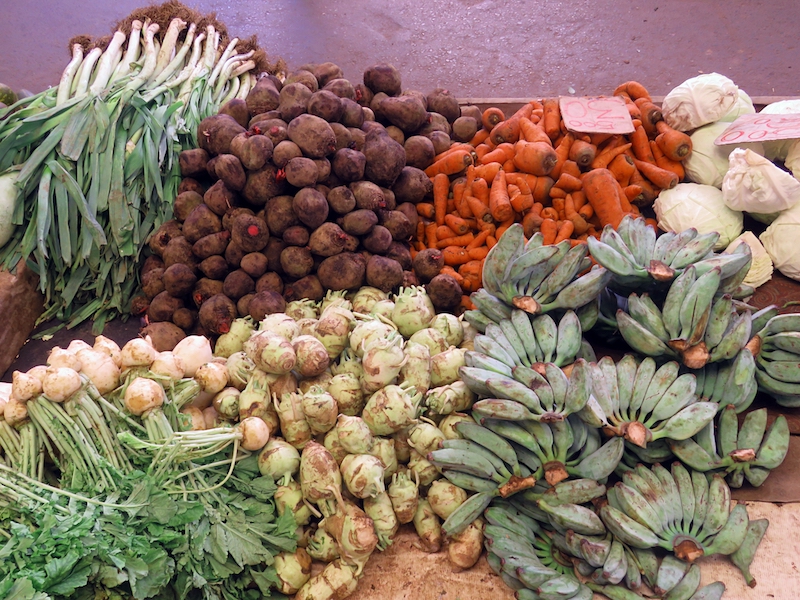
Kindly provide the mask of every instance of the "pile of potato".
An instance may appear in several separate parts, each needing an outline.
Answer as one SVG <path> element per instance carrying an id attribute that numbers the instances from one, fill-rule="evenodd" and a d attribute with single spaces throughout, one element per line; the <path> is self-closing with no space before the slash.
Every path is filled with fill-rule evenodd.
<path id="1" fill-rule="evenodd" d="M 353 85 L 333 63 L 302 66 L 283 81 L 271 75 L 261 77 L 245 100 L 231 100 L 216 115 L 204 120 L 198 128 L 198 147 L 180 154 L 182 181 L 174 206 L 174 219 L 164 224 L 149 240 L 150 255 L 140 272 L 144 296 L 132 304 L 137 312 L 146 314 L 149 322 L 172 322 L 186 332 L 222 334 L 235 317 L 249 315 L 256 319 L 284 310 L 285 302 L 303 298 L 320 300 L 328 290 L 354 290 L 366 284 L 388 292 L 403 286 L 429 283 L 443 265 L 419 260 L 415 273 L 409 243 L 419 223 L 416 204 L 432 195 L 432 182 L 423 170 L 451 143 L 451 124 L 462 115 L 456 97 L 440 88 L 427 95 L 413 91 L 401 92 L 401 75 L 392 65 L 378 64 L 365 70 L 362 83 Z M 439 309 L 454 309 L 461 297 L 457 283 L 441 286 L 441 275 L 435 285 L 449 290 L 438 299 Z"/>

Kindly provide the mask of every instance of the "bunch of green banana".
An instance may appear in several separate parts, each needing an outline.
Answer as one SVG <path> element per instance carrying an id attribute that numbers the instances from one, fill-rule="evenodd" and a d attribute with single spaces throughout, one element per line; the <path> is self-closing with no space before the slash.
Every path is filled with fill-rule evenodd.
<path id="1" fill-rule="evenodd" d="M 533 316 L 519 309 L 512 309 L 509 313 L 509 317 L 496 320 L 488 317 L 480 310 L 467 312 L 466 320 L 475 326 L 478 331 L 498 343 L 505 354 L 498 354 L 497 359 L 512 361 L 507 366 L 523 365 L 531 367 L 540 363 L 551 362 L 561 367 L 572 363 L 581 351 L 583 330 L 580 318 L 576 312 L 571 310 L 565 311 L 557 323 L 549 314 Z M 490 349 L 496 346 L 490 345 Z"/>
<path id="2" fill-rule="evenodd" d="M 752 348 L 756 358 L 756 381 L 760 390 L 774 397 L 779 405 L 790 407 L 800 406 L 800 312 L 773 316 L 757 333 Z"/>
<path id="3" fill-rule="evenodd" d="M 660 308 L 649 295 L 632 293 L 628 298 L 628 311 L 617 310 L 617 322 L 621 335 L 631 348 L 642 354 L 653 357 L 678 358 L 690 369 L 700 369 L 709 362 L 731 360 L 750 340 L 752 315 L 748 309 L 740 313 L 736 310 L 732 296 L 724 291 L 721 267 L 716 266 L 700 274 L 695 265 L 690 265 L 672 283 Z"/>
<path id="4" fill-rule="evenodd" d="M 753 486 L 758 487 L 763 483 L 771 471 L 781 465 L 788 451 L 790 434 L 786 417 L 779 415 L 767 431 L 767 409 L 763 408 L 747 413 L 740 427 L 735 406 L 729 405 L 720 412 L 715 429 L 713 421 L 692 438 L 685 440 L 668 442 L 673 452 L 683 463 L 698 471 L 720 471 L 725 475 L 730 486 L 736 488 L 741 487 L 745 478 Z"/>
<path id="5" fill-rule="evenodd" d="M 663 439 L 685 439 L 694 435 L 712 420 L 718 408 L 714 402 L 697 402 L 695 376 L 689 373 L 679 374 L 678 362 L 670 361 L 657 368 L 655 359 L 648 357 L 638 363 L 633 355 L 627 354 L 617 363 L 607 356 L 590 366 L 593 395 L 579 414 L 590 426 L 601 427 L 609 434 L 623 437 L 632 444 L 644 448 L 651 442 Z"/>
<path id="6" fill-rule="evenodd" d="M 578 276 L 592 266 L 586 245 L 580 243 L 572 248 L 568 240 L 555 245 L 543 245 L 543 236 L 537 232 L 526 244 L 521 224 L 515 224 L 508 228 L 488 254 L 484 262 L 482 277 L 485 294 L 496 297 L 506 304 L 519 308 L 531 314 L 540 314 L 559 309 L 576 309 L 595 300 L 611 278 L 611 273 L 601 267 L 592 268 L 588 273 Z M 470 297 L 481 310 L 480 297 L 477 292 Z"/>
<path id="7" fill-rule="evenodd" d="M 738 413 L 745 411 L 752 403 L 758 391 L 758 387 L 756 379 L 756 361 L 748 348 L 744 348 L 737 353 L 736 357 L 732 360 L 708 364 L 701 369 L 691 371 L 697 379 L 697 394 L 701 400 L 717 403 L 720 409 L 728 405 L 733 405 Z"/>
<path id="8" fill-rule="evenodd" d="M 604 524 L 616 539 L 631 547 L 645 549 L 659 546 L 673 552 L 678 559 L 691 563 L 701 556 L 716 554 L 729 555 L 745 576 L 749 577 L 748 569 L 761 538 L 751 531 L 749 518 L 744 504 L 731 505 L 730 489 L 722 476 L 716 473 L 709 479 L 700 471 L 688 471 L 680 462 L 674 462 L 671 472 L 658 464 L 649 469 L 642 465 L 623 473 L 621 481 L 607 491 L 608 504 L 601 507 L 599 513 Z"/>
<path id="9" fill-rule="evenodd" d="M 604 227 L 599 240 L 592 237 L 588 240 L 588 249 L 595 261 L 613 274 L 609 287 L 622 294 L 646 291 L 661 291 L 692 264 L 700 275 L 715 267 L 721 270 L 723 293 L 730 293 L 742 297 L 753 290 L 740 287 L 750 267 L 752 260 L 750 247 L 743 243 L 732 253 L 714 254 L 713 249 L 719 238 L 719 234 L 715 232 L 699 235 L 696 229 L 692 228 L 679 233 L 666 232 L 657 237 L 654 228 L 646 224 L 643 218 L 626 216 L 616 230 L 610 226 Z"/>

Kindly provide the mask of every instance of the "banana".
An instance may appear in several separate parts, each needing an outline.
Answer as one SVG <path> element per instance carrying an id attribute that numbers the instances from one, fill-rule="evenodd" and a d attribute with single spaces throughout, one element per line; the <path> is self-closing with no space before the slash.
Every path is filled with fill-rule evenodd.
<path id="1" fill-rule="evenodd" d="M 753 464 L 766 469 L 774 469 L 782 463 L 788 452 L 790 439 L 788 423 L 786 419 L 783 415 L 779 415 L 770 427 L 759 447 L 757 451 L 756 458 Z"/>
<path id="2" fill-rule="evenodd" d="M 682 512 L 680 492 L 675 481 L 670 472 L 659 463 L 651 466 L 651 471 L 659 480 L 661 484 L 665 500 L 665 513 L 669 522 L 667 526 L 674 531 L 678 530 L 683 516 Z"/>
<path id="3" fill-rule="evenodd" d="M 663 528 L 662 517 L 638 491 L 622 482 L 618 482 L 615 487 L 616 489 L 616 497 L 621 509 L 629 516 L 642 525 L 650 530 L 657 535 L 662 532 Z"/>
<path id="4" fill-rule="evenodd" d="M 459 374 L 462 380 L 472 392 L 479 396 L 488 397 L 493 394 L 486 385 L 485 381 L 490 378 L 501 375 L 493 371 L 476 367 L 463 366 L 459 368 Z"/>
<path id="5" fill-rule="evenodd" d="M 497 295 L 500 291 L 502 282 L 506 282 L 513 263 L 524 251 L 525 247 L 524 231 L 521 225 L 517 228 L 516 224 L 508 228 L 495 245 L 489 252 L 484 260 L 483 277 L 483 284 L 488 293 Z"/>
<path id="6" fill-rule="evenodd" d="M 544 405 L 537 393 L 516 380 L 502 376 L 493 376 L 488 378 L 483 382 L 485 387 L 490 391 L 490 395 L 496 398 L 510 399 L 518 402 L 534 413 L 541 414 L 551 409 L 551 406 Z"/>
<path id="7" fill-rule="evenodd" d="M 490 324 L 486 326 L 486 331 L 483 337 L 489 337 L 501 347 L 508 355 L 512 360 L 514 365 L 526 364 L 525 363 L 519 354 L 516 347 L 514 345 L 507 337 L 501 326 L 496 324 Z M 526 360 L 527 357 L 523 350 Z"/>
<path id="8" fill-rule="evenodd" d="M 760 354 L 756 360 L 761 370 L 774 379 L 785 383 L 794 384 L 800 383 L 800 364 L 799 357 L 792 361 L 783 361 L 767 360 Z"/>
<path id="9" fill-rule="evenodd" d="M 516 578 L 510 575 L 506 571 L 501 571 L 500 577 L 504 584 L 518 595 L 521 600 L 536 600 L 527 592 L 533 593 L 526 589 L 524 585 Z"/>
<path id="10" fill-rule="evenodd" d="M 558 571 L 542 566 L 529 565 L 517 568 L 517 576 L 522 583 L 529 589 L 535 589 L 547 581 L 560 575 Z"/>
<path id="11" fill-rule="evenodd" d="M 567 464 L 567 471 L 572 475 L 578 477 L 592 479 L 603 479 L 609 476 L 614 470 L 621 460 L 624 450 L 624 439 L 620 437 L 613 437 L 597 450 L 585 457 L 578 463 L 571 466 Z"/>
<path id="12" fill-rule="evenodd" d="M 689 600 L 721 600 L 726 588 L 724 583 L 717 581 L 700 588 L 691 596 Z"/>
<path id="13" fill-rule="evenodd" d="M 777 305 L 769 305 L 753 313 L 752 318 L 753 324 L 752 328 L 755 333 L 761 331 L 768 321 L 773 317 L 778 315 L 780 309 Z"/>
<path id="14" fill-rule="evenodd" d="M 715 534 L 719 532 L 725 524 L 728 519 L 730 512 L 731 493 L 729 487 L 722 476 L 717 474 L 713 475 L 709 484 L 708 501 L 708 506 L 704 522 L 700 532 L 700 536 L 707 537 Z"/>
<path id="15" fill-rule="evenodd" d="M 625 341 L 632 349 L 645 355 L 657 357 L 662 356 L 668 356 L 672 357 L 676 354 L 666 344 L 653 333 L 638 322 L 623 310 L 619 309 L 616 313 L 616 318 L 620 333 Z"/>
<path id="16" fill-rule="evenodd" d="M 636 244 L 631 236 L 633 228 L 630 218 L 624 225 L 620 222 L 621 231 L 614 229 L 611 225 L 606 225 L 601 233 L 600 241 L 608 245 L 621 254 L 634 265 L 639 266 L 643 265 L 646 261 L 639 261 L 635 255 L 635 251 Z"/>
<path id="17" fill-rule="evenodd" d="M 647 271 L 636 264 L 635 260 L 632 256 L 628 257 L 610 245 L 590 236 L 588 243 L 589 250 L 595 260 L 601 265 L 616 276 L 627 277 L 640 277 L 645 278 L 648 276 Z"/>
<path id="18" fill-rule="evenodd" d="M 768 320 L 764 327 L 757 334 L 763 338 L 766 336 L 779 333 L 794 332 L 800 331 L 800 313 L 789 313 L 777 315 Z"/>
<path id="19" fill-rule="evenodd" d="M 543 361 L 543 355 L 536 341 L 530 318 L 526 312 L 515 308 L 512 312 L 511 318 L 511 322 L 517 333 L 522 343 L 526 355 L 528 359 L 528 365 Z"/>
<path id="20" fill-rule="evenodd" d="M 768 335 L 763 338 L 763 344 L 765 348 L 774 348 L 778 350 L 782 350 L 796 355 L 800 354 L 800 331 L 787 331 L 789 332 L 784 332 Z"/>
<path id="21" fill-rule="evenodd" d="M 561 575 L 543 583 L 537 588 L 536 592 L 542 600 L 567 600 L 573 597 L 579 592 L 581 585 L 579 581 L 572 576 L 566 575 Z"/>
<path id="22" fill-rule="evenodd" d="M 604 506 L 600 510 L 600 517 L 607 528 L 618 540 L 627 545 L 636 548 L 653 548 L 659 544 L 659 539 L 651 530 L 643 526 L 622 512 L 609 504 Z"/>
<path id="23" fill-rule="evenodd" d="M 748 526 L 746 535 L 740 547 L 734 553 L 730 555 L 731 562 L 742 572 L 748 586 L 752 588 L 756 585 L 756 581 L 750 572 L 749 568 L 754 558 L 757 549 L 768 527 L 769 523 L 768 519 L 759 519 L 750 522 Z"/>
<path id="24" fill-rule="evenodd" d="M 627 569 L 624 581 L 629 590 L 635 591 L 641 589 L 643 585 L 643 581 L 642 574 L 631 549 L 626 547 L 625 549 L 627 562 Z"/>
<path id="25" fill-rule="evenodd" d="M 498 322 L 505 318 L 510 318 L 511 312 L 511 308 L 498 297 L 490 293 L 485 286 L 469 296 L 471 300 L 478 310 L 479 310 L 492 320 Z"/>
<path id="26" fill-rule="evenodd" d="M 568 383 L 568 385 L 565 395 L 563 409 L 566 414 L 571 414 L 579 412 L 587 403 L 591 392 L 588 363 L 583 359 L 576 359 L 573 364 Z"/>
<path id="27" fill-rule="evenodd" d="M 630 316 L 634 318 L 639 323 L 666 344 L 670 338 L 664 326 L 661 311 L 653 301 L 648 294 L 643 294 L 639 297 L 635 292 L 628 297 L 628 309 Z"/>
<path id="28" fill-rule="evenodd" d="M 592 583 L 589 584 L 590 589 L 603 595 L 610 600 L 646 600 L 644 596 L 642 596 L 636 592 L 619 585 L 599 585 Z"/>
<path id="29" fill-rule="evenodd" d="M 467 367 L 473 367 L 481 369 L 510 377 L 514 376 L 513 375 L 512 367 L 489 356 L 473 350 L 470 350 L 465 353 L 465 363 Z"/>
<path id="30" fill-rule="evenodd" d="M 645 582 L 651 588 L 655 587 L 659 565 L 659 560 L 655 553 L 652 549 L 647 549 L 629 548 L 629 555 L 632 560 L 637 566 L 643 577 Z"/>
<path id="31" fill-rule="evenodd" d="M 510 366 L 521 363 L 517 362 L 507 350 L 499 344 L 492 338 L 486 335 L 479 334 L 474 338 L 473 343 L 474 349 Z"/>
<path id="32" fill-rule="evenodd" d="M 719 233 L 715 232 L 709 232 L 709 233 L 698 235 L 683 245 L 675 254 L 668 265 L 674 269 L 681 269 L 698 262 L 704 259 L 713 249 L 719 238 Z"/>
<path id="33" fill-rule="evenodd" d="M 473 442 L 485 448 L 493 454 L 498 457 L 515 471 L 518 467 L 517 455 L 513 447 L 505 439 L 488 429 L 477 424 L 466 421 L 461 421 L 455 425 L 456 431 L 466 439 Z"/>
<path id="34" fill-rule="evenodd" d="M 472 495 L 455 509 L 442 524 L 442 531 L 449 537 L 458 534 L 477 519 L 489 505 L 493 497 L 492 493 L 479 492 Z"/>
<path id="35" fill-rule="evenodd" d="M 629 245 L 637 259 L 637 263 L 643 266 L 648 266 L 654 253 L 657 236 L 655 228 L 647 224 L 643 218 L 632 219 L 628 238 L 632 245 Z"/>
<path id="36" fill-rule="evenodd" d="M 511 421 L 522 421 L 538 419 L 541 416 L 532 413 L 522 404 L 513 400 L 501 399 L 484 399 L 474 403 L 472 407 L 472 411 L 482 418 L 499 419 Z"/>
<path id="37" fill-rule="evenodd" d="M 520 359 L 521 363 L 527 366 L 531 366 L 532 363 L 528 356 L 526 348 L 514 324 L 511 319 L 505 320 L 500 321 L 499 326 L 515 352 Z"/>
<path id="38" fill-rule="evenodd" d="M 557 333 L 557 341 L 555 355 L 552 360 L 557 366 L 561 367 L 574 361 L 576 355 L 581 348 L 582 340 L 582 332 L 580 320 L 574 311 L 568 310 L 561 318 L 558 324 Z M 546 358 L 545 362 L 549 362 Z"/>
<path id="39" fill-rule="evenodd" d="M 553 434 L 554 443 L 553 446 L 557 459 L 562 463 L 566 462 L 568 453 L 574 441 L 574 436 L 572 428 L 568 420 L 565 419 L 560 421 L 554 421 L 548 424 Z"/>
<path id="40" fill-rule="evenodd" d="M 690 228 L 679 232 L 678 232 L 665 249 L 662 257 L 660 260 L 667 265 L 671 265 L 677 253 L 688 243 L 693 240 L 699 235 L 695 228 Z"/>
<path id="41" fill-rule="evenodd" d="M 731 328 L 727 331 L 722 339 L 716 347 L 712 349 L 709 358 L 711 362 L 733 359 L 738 353 L 747 343 L 751 336 L 751 316 L 748 311 L 734 318 Z"/>
<path id="42" fill-rule="evenodd" d="M 484 333 L 486 325 L 495 322 L 479 310 L 475 309 L 471 310 L 464 311 L 464 320 L 474 327 L 479 333 Z"/>
<path id="43" fill-rule="evenodd" d="M 620 417 L 625 420 L 629 420 L 631 412 L 630 407 L 633 391 L 634 384 L 639 366 L 635 357 L 631 354 L 627 354 L 616 364 L 617 378 L 617 384 L 619 405 L 618 409 Z"/>
<path id="44" fill-rule="evenodd" d="M 721 280 L 727 280 L 739 274 L 745 267 L 749 268 L 752 261 L 752 255 L 746 251 L 728 254 L 726 253 L 718 254 L 693 264 L 697 271 L 698 275 L 708 271 L 713 268 L 719 268 Z M 737 281 L 734 287 L 738 286 L 741 281 Z M 746 276 L 747 271 L 743 272 Z"/>
<path id="45" fill-rule="evenodd" d="M 675 232 L 665 232 L 657 237 L 651 256 L 651 260 L 662 262 L 664 258 L 664 253 L 669 244 L 673 242 L 676 236 Z"/>
<path id="46" fill-rule="evenodd" d="M 553 450 L 554 439 L 553 432 L 549 424 L 535 421 L 530 421 L 520 424 L 530 435 L 534 437 L 543 454 L 549 461 L 554 459 Z"/>
<path id="47" fill-rule="evenodd" d="M 564 287 L 558 294 L 553 301 L 540 305 L 539 310 L 543 313 L 558 309 L 570 309 L 575 310 L 596 299 L 611 280 L 611 272 L 601 267 L 594 267 L 587 273 L 579 277 Z"/>
<path id="48" fill-rule="evenodd" d="M 691 437 L 697 433 L 709 422 L 715 417 L 719 405 L 712 402 L 697 402 L 687 406 L 657 427 L 651 430 L 653 435 L 653 440 L 665 438 L 676 440 L 682 440 Z"/>
<path id="49" fill-rule="evenodd" d="M 718 461 L 713 458 L 707 451 L 691 438 L 683 440 L 667 440 L 668 445 L 672 452 L 684 463 L 696 471 L 706 472 L 719 467 Z"/>
<path id="50" fill-rule="evenodd" d="M 671 339 L 680 339 L 681 329 L 681 312 L 683 308 L 684 300 L 695 282 L 696 276 L 694 268 L 690 266 L 672 282 L 662 306 L 662 318 L 666 329 L 669 334 Z"/>
<path id="51" fill-rule="evenodd" d="M 503 438 L 527 449 L 535 454 L 542 463 L 546 463 L 548 459 L 542 452 L 535 437 L 519 424 L 515 422 L 489 419 L 482 419 L 482 425 Z"/>
<path id="52" fill-rule="evenodd" d="M 602 569 L 602 576 L 607 582 L 615 585 L 619 583 L 624 579 L 628 569 L 627 558 L 624 547 L 619 541 L 613 540 L 610 551 Z"/>
<path id="53" fill-rule="evenodd" d="M 638 365 L 633 383 L 632 391 L 628 411 L 630 416 L 634 418 L 638 415 L 648 389 L 657 369 L 656 363 L 653 358 L 648 356 Z"/>
<path id="54" fill-rule="evenodd" d="M 439 444 L 443 448 L 458 449 L 479 454 L 488 460 L 499 474 L 505 478 L 510 478 L 512 475 L 505 463 L 502 459 L 486 448 L 475 442 L 469 440 L 457 438 L 458 439 L 448 439 L 444 440 Z M 519 465 L 517 464 L 517 472 L 513 474 L 519 475 Z"/>
<path id="55" fill-rule="evenodd" d="M 720 271 L 717 267 L 704 274 L 698 276 L 687 294 L 680 312 L 680 318 L 681 330 L 679 339 L 688 341 L 688 345 L 694 345 L 703 339 L 713 300 L 720 283 Z"/>
<path id="56" fill-rule="evenodd" d="M 546 267 L 548 262 L 558 251 L 554 245 L 549 245 L 532 248 L 528 248 L 514 260 L 511 263 L 508 272 L 507 279 L 514 281 L 518 281 L 530 275 L 531 270 Z"/>
<path id="57" fill-rule="evenodd" d="M 663 559 L 658 569 L 654 591 L 658 594 L 663 596 L 676 587 L 684 577 L 689 569 L 690 565 L 686 562 L 668 554 Z"/>
<path id="58" fill-rule="evenodd" d="M 667 392 L 676 380 L 678 376 L 679 366 L 674 360 L 663 364 L 656 370 L 647 386 L 637 412 L 634 416 L 644 423 L 645 417 L 649 415 Z"/>
<path id="59" fill-rule="evenodd" d="M 698 432 L 693 439 L 712 459 L 719 460 L 720 458 L 717 452 L 717 445 L 715 427 L 713 420 L 709 424 Z"/>
<path id="60" fill-rule="evenodd" d="M 681 509 L 681 520 L 679 530 L 689 532 L 695 509 L 695 499 L 691 476 L 685 467 L 679 462 L 674 462 L 671 467 L 671 474 L 675 482 L 680 499 Z"/>
<path id="61" fill-rule="evenodd" d="M 540 266 L 535 267 L 528 272 L 526 280 L 523 280 L 525 284 L 525 295 L 529 296 L 533 294 L 544 280 L 564 258 L 571 247 L 568 240 L 564 240 L 555 246 L 556 252 L 551 258 L 546 261 Z"/>
<path id="62" fill-rule="evenodd" d="M 650 413 L 649 418 L 645 421 L 645 425 L 649 427 L 656 423 L 670 418 L 696 399 L 696 378 L 691 373 L 686 373 L 677 377 L 670 385 L 657 401 L 657 403 Z M 644 406 L 641 412 L 644 413 Z"/>
<path id="63" fill-rule="evenodd" d="M 532 298 L 541 304 L 545 304 L 552 301 L 575 277 L 579 271 L 583 258 L 587 256 L 588 250 L 587 245 L 579 244 L 570 249 L 549 275 L 542 281 Z"/>
<path id="64" fill-rule="evenodd" d="M 504 480 L 493 467 L 492 463 L 479 454 L 457 449 L 443 448 L 429 452 L 425 458 L 440 470 L 447 469 L 461 471 L 474 476 L 493 480 L 503 484 Z"/>
<path id="65" fill-rule="evenodd" d="M 689 532 L 692 536 L 697 536 L 702 528 L 708 509 L 709 482 L 705 474 L 698 471 L 692 471 L 690 475 L 691 476 L 694 499 L 694 512 L 691 529 Z"/>
<path id="66" fill-rule="evenodd" d="M 746 277 L 752 263 L 752 254 L 746 244 L 739 246 L 732 254 L 744 257 L 744 263 L 740 268 L 735 260 L 731 260 L 729 264 L 723 264 L 722 267 L 726 267 L 730 270 L 736 269 L 736 271 L 731 275 L 722 279 L 719 288 L 720 293 L 729 293 L 735 298 L 740 300 L 752 295 L 754 288 L 743 283 Z M 741 248 L 744 252 L 738 252 Z"/>
<path id="67" fill-rule="evenodd" d="M 582 332 L 590 331 L 598 321 L 600 312 L 600 304 L 599 297 L 578 308 L 576 312 Z"/>
<path id="68" fill-rule="evenodd" d="M 573 556 L 580 557 L 588 563 L 591 567 L 595 568 L 602 567 L 609 553 L 611 546 L 611 541 L 610 537 L 599 538 L 592 536 L 583 536 L 569 529 L 565 535 L 566 540 L 572 551 Z"/>
<path id="69" fill-rule="evenodd" d="M 532 544 L 536 541 L 536 536 L 541 530 L 537 524 L 536 529 L 532 529 L 529 521 L 523 520 L 518 517 L 516 513 L 499 507 L 490 505 L 484 512 L 483 516 L 489 524 L 500 526 L 522 535 L 528 541 Z"/>
<path id="70" fill-rule="evenodd" d="M 796 352 L 792 352 L 778 349 L 771 349 L 772 347 L 767 345 L 763 345 L 761 350 L 758 355 L 768 361 L 785 361 L 790 362 L 799 360 L 800 356 Z"/>
<path id="71" fill-rule="evenodd" d="M 549 385 L 553 392 L 553 406 L 562 408 L 565 406 L 566 396 L 570 385 L 570 381 L 567 377 L 563 370 L 552 363 L 545 363 L 545 377 Z"/>
<path id="72" fill-rule="evenodd" d="M 692 564 L 680 582 L 674 587 L 664 596 L 664 600 L 690 600 L 691 596 L 696 592 L 700 584 L 701 576 L 700 567 L 696 564 Z"/>
<path id="73" fill-rule="evenodd" d="M 732 297 L 727 293 L 716 300 L 713 305 L 708 321 L 705 334 L 703 340 L 708 348 L 714 348 L 721 342 L 731 320 L 734 314 Z"/>
<path id="74" fill-rule="evenodd" d="M 543 362 L 551 362 L 555 355 L 557 346 L 558 332 L 558 327 L 552 317 L 546 314 L 535 317 L 531 322 L 537 346 L 538 346 L 543 357 Z"/>
<path id="75" fill-rule="evenodd" d="M 731 511 L 725 524 L 713 538 L 710 544 L 705 546 L 704 553 L 706 555 L 718 554 L 729 555 L 735 552 L 742 544 L 746 535 L 749 524 L 749 519 L 746 508 L 743 504 L 736 504 Z"/>
<path id="76" fill-rule="evenodd" d="M 596 480 L 584 478 L 585 479 L 577 479 L 565 480 L 546 490 L 540 497 L 546 501 L 549 505 L 554 506 L 566 504 L 584 504 L 603 496 L 607 491 L 605 485 L 597 482 Z"/>
<path id="77" fill-rule="evenodd" d="M 732 440 L 734 444 L 732 449 L 728 450 L 722 446 L 722 440 L 720 435 L 720 451 L 726 455 L 736 449 L 750 449 L 757 451 L 760 447 L 766 431 L 767 421 L 767 409 L 765 408 L 749 412 L 745 417 L 738 432 L 738 421 L 735 415 L 735 408 L 728 406 L 725 410 L 720 418 L 720 432 L 722 429 L 722 419 L 731 414 L 727 418 L 732 421 L 732 428 L 734 436 L 738 433 L 738 439 L 735 437 Z"/>
<path id="78" fill-rule="evenodd" d="M 468 491 L 492 493 L 498 489 L 498 484 L 492 480 L 474 476 L 464 472 L 447 469 L 442 469 L 442 475 L 452 483 L 458 487 Z"/>
<path id="79" fill-rule="evenodd" d="M 671 508 L 667 504 L 667 498 L 660 481 L 651 470 L 638 463 L 632 472 L 623 474 L 623 482 L 637 489 L 647 500 L 650 504 L 658 513 L 664 529 L 668 529 L 671 522 Z"/>
<path id="80" fill-rule="evenodd" d="M 800 384 L 794 383 L 789 383 L 775 379 L 758 367 L 755 372 L 757 382 L 760 389 L 774 396 L 780 400 L 782 397 L 792 399 L 800 397 Z"/>
<path id="81" fill-rule="evenodd" d="M 537 507 L 548 515 L 551 523 L 555 526 L 565 530 L 571 529 L 578 533 L 586 535 L 603 535 L 606 531 L 605 527 L 596 513 L 589 509 L 577 504 L 571 504 L 567 503 L 559 505 L 552 505 L 540 498 L 536 503 Z"/>
<path id="82" fill-rule="evenodd" d="M 499 576 L 502 571 L 503 564 L 502 563 L 502 559 L 491 551 L 487 551 L 486 556 L 488 565 L 493 572 Z"/>
<path id="83" fill-rule="evenodd" d="M 548 381 L 539 373 L 533 369 L 522 366 L 518 366 L 513 369 L 514 379 L 528 388 L 535 393 L 543 407 L 552 407 L 554 404 L 554 393 Z"/>

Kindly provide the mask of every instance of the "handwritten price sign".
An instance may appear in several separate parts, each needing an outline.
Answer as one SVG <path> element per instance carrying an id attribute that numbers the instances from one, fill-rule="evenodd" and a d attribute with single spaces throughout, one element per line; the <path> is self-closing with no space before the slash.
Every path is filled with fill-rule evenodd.
<path id="1" fill-rule="evenodd" d="M 623 100 L 618 97 L 567 97 L 561 96 L 559 102 L 562 117 L 568 130 L 586 133 L 628 134 L 634 131 L 632 120 Z"/>
<path id="2" fill-rule="evenodd" d="M 713 142 L 717 145 L 800 138 L 800 114 L 757 114 L 741 115 Z"/>

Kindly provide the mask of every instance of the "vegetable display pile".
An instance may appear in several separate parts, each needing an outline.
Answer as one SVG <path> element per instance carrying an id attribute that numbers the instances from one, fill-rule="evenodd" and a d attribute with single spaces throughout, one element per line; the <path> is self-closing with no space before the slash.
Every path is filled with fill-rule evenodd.
<path id="1" fill-rule="evenodd" d="M 46 309 L 41 320 L 54 317 L 72 326 L 92 317 L 99 332 L 107 319 L 127 314 L 130 300 L 139 285 L 137 273 L 142 251 L 151 232 L 170 219 L 179 181 L 178 155 L 183 148 L 194 146 L 197 124 L 230 98 L 246 95 L 255 78 L 254 71 L 269 68 L 264 54 L 252 43 L 226 37 L 224 25 L 173 2 L 135 12 L 143 17 L 124 21 L 108 42 L 72 45 L 72 57 L 58 86 L 20 100 L 0 112 L 0 174 L 14 186 L 2 186 L 5 206 L 13 206 L 12 222 L 16 226 L 0 250 L 0 262 L 8 270 L 25 260 L 38 275 Z"/>

